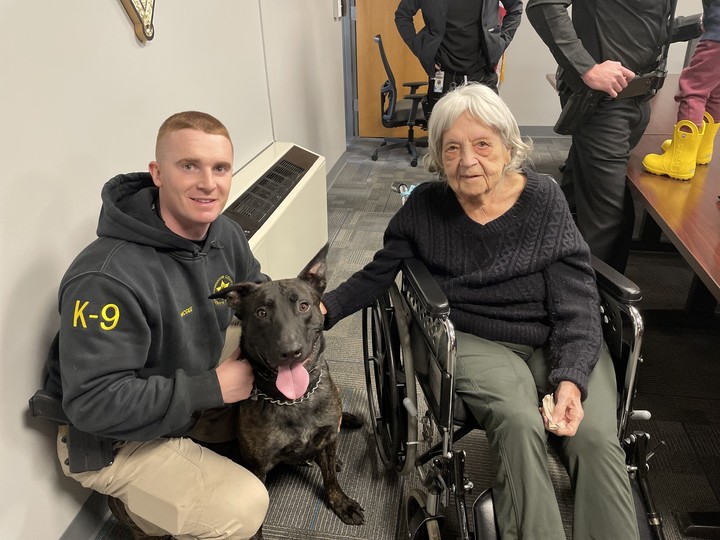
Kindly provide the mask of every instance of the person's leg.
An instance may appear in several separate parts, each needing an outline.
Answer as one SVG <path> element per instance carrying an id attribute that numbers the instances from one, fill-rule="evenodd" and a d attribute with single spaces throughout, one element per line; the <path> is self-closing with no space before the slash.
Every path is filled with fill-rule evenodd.
<path id="1" fill-rule="evenodd" d="M 429 121 L 430 116 L 435 103 L 441 94 L 434 93 L 434 84 L 435 80 L 434 75 L 431 76 L 429 76 L 427 90 L 425 99 L 421 101 L 425 118 Z"/>
<path id="2" fill-rule="evenodd" d="M 251 537 L 263 522 L 269 503 L 266 487 L 248 470 L 186 438 L 162 439 L 146 443 L 128 442 L 118 448 L 113 464 L 101 470 L 72 474 L 65 462 L 68 452 L 62 427 L 57 440 L 58 455 L 64 474 L 80 482 L 83 486 L 121 500 L 133 522 L 147 534 L 157 536 L 170 534 L 179 540 L 202 539 L 245 539 Z"/>
<path id="3" fill-rule="evenodd" d="M 560 438 L 560 452 L 571 479 L 575 497 L 573 531 L 573 540 L 596 539 L 637 539 L 639 534 L 633 498 L 625 465 L 625 456 L 617 436 L 617 419 L 616 412 L 617 390 L 613 363 L 607 348 L 603 345 L 600 358 L 588 380 L 588 397 L 583 403 L 584 417 L 575 436 Z M 540 389 L 547 380 L 549 362 L 545 350 L 538 350 L 528 361 Z"/>
<path id="4" fill-rule="evenodd" d="M 502 539 L 524 538 L 565 539 L 563 525 L 547 466 L 546 437 L 538 406 L 537 391 L 531 374 L 523 359 L 506 346 L 457 331 L 456 392 L 486 432 L 497 474 L 493 487 L 494 508 Z"/>
<path id="5" fill-rule="evenodd" d="M 575 154 L 570 173 L 572 173 L 578 226 L 592 253 L 621 272 L 625 270 L 632 234 L 634 219 L 632 200 L 626 186 L 627 163 L 630 152 L 639 141 L 649 120 L 649 105 L 640 98 L 603 101 L 595 112 L 573 136 L 573 150 Z"/>
<path id="6" fill-rule="evenodd" d="M 696 115 L 700 115 L 701 121 L 705 121 L 704 130 L 698 149 L 696 160 L 697 165 L 706 165 L 711 162 L 714 151 L 714 144 L 720 125 L 720 81 L 717 76 L 720 71 L 720 42 L 703 40 L 697 46 L 690 64 L 682 73 L 680 79 L 680 90 L 675 100 L 680 100 L 678 119 L 682 119 L 680 115 L 685 115 L 699 126 L 701 125 L 696 119 Z"/>
<path id="7" fill-rule="evenodd" d="M 468 76 L 468 80 L 478 82 L 492 89 L 495 93 L 499 93 L 498 82 L 499 84 L 499 78 L 497 74 L 494 70 L 483 69 Z"/>
<path id="8" fill-rule="evenodd" d="M 720 93 L 712 94 L 718 88 L 718 73 L 720 73 L 720 43 L 707 40 L 699 42 L 688 66 L 683 69 L 679 78 L 678 89 L 675 99 L 679 104 L 678 109 L 677 120 L 689 120 L 702 127 L 703 115 L 707 109 L 716 121 L 720 120 L 713 112 L 720 114 Z M 713 100 L 708 104 L 708 100 L 713 94 Z"/>

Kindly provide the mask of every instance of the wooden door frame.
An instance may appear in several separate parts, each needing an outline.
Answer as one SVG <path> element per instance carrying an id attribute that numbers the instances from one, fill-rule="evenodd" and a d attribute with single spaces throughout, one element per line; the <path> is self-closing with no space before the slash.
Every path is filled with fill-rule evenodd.
<path id="1" fill-rule="evenodd" d="M 357 74 L 355 16 L 355 4 L 356 0 L 344 0 L 346 3 L 346 8 L 345 15 L 342 19 L 342 32 L 343 54 L 344 63 L 343 68 L 343 83 L 345 99 L 345 115 L 346 137 L 348 139 L 358 136 L 359 129 L 358 127 L 357 98 Z"/>

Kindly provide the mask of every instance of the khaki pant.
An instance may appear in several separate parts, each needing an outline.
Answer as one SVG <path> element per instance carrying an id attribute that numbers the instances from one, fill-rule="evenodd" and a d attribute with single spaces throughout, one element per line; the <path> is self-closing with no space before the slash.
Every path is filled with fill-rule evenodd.
<path id="1" fill-rule="evenodd" d="M 58 432 L 57 445 L 58 457 L 65 475 L 78 481 L 85 487 L 122 500 L 131 519 L 149 535 L 160 536 L 169 534 L 180 540 L 199 539 L 245 539 L 251 537 L 261 525 L 267 512 L 269 501 L 265 486 L 249 471 L 187 438 L 160 439 L 149 442 L 126 442 L 117 447 L 113 464 L 100 470 L 73 474 L 65 463 L 69 456 L 66 443 L 67 427 L 61 426 Z"/>

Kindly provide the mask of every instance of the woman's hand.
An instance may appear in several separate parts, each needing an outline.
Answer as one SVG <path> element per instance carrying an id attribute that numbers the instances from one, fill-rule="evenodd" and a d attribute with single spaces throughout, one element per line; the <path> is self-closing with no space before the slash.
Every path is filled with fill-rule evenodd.
<path id="1" fill-rule="evenodd" d="M 569 381 L 562 381 L 555 390 L 554 395 L 554 407 L 552 413 L 552 418 L 548 418 L 543 408 L 540 408 L 546 430 L 559 436 L 574 436 L 584 416 L 581 399 L 581 393 L 578 387 L 573 383 Z"/>

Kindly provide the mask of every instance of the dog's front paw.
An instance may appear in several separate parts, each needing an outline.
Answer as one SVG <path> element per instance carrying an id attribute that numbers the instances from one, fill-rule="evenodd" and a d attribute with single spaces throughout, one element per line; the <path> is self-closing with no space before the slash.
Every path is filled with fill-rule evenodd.
<path id="1" fill-rule="evenodd" d="M 333 506 L 333 510 L 340 518 L 343 522 L 349 525 L 362 525 L 364 522 L 364 510 L 359 503 L 345 496 L 337 503 L 339 504 Z"/>

